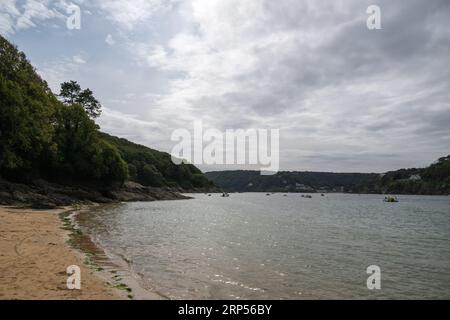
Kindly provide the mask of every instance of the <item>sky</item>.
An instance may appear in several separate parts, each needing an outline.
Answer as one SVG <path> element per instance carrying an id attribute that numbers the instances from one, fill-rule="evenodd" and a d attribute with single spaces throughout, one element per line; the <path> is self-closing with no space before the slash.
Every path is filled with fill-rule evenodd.
<path id="1" fill-rule="evenodd" d="M 58 94 L 60 82 L 76 79 L 83 88 L 89 87 L 103 105 L 103 113 L 98 122 L 104 131 L 159 150 L 170 152 L 175 143 L 170 139 L 173 131 L 180 128 L 193 129 L 193 120 L 202 120 L 204 127 L 221 129 L 280 129 L 280 161 L 282 170 L 353 172 L 383 172 L 405 167 L 425 167 L 440 157 L 450 154 L 450 0 L 323 0 L 130 0 L 72 0 L 81 10 L 81 29 L 68 29 L 66 24 L 70 2 L 63 0 L 0 0 L 0 32 L 23 51 L 54 92 Z M 381 29 L 369 30 L 366 24 L 368 7 L 374 4 L 381 8 Z M 224 169 L 222 167 L 200 166 L 204 171 Z"/>

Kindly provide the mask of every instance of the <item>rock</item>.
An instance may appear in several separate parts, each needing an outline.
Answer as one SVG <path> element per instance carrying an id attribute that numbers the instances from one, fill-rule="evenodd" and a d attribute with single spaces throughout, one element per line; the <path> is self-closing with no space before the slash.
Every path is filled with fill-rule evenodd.
<path id="1" fill-rule="evenodd" d="M 49 209 L 54 209 L 58 207 L 55 203 L 49 202 L 35 202 L 31 204 L 31 208 L 36 209 L 42 210 Z"/>
<path id="2" fill-rule="evenodd" d="M 20 202 L 27 202 L 27 198 L 25 194 L 19 191 L 14 191 L 12 194 L 13 200 Z"/>
<path id="3" fill-rule="evenodd" d="M 1 191 L 0 192 L 0 201 L 5 200 L 3 201 L 7 201 L 7 200 L 12 198 L 12 196 L 9 192 Z"/>
<path id="4" fill-rule="evenodd" d="M 19 184 L 0 179 L 0 204 L 8 205 L 19 204 L 31 205 L 32 208 L 41 209 L 51 209 L 59 207 L 72 205 L 75 203 L 108 203 L 120 201 L 144 201 L 189 199 L 191 198 L 178 193 L 183 190 L 171 188 L 157 188 L 144 186 L 138 183 L 132 182 L 127 182 L 121 187 L 117 187 L 113 189 L 107 189 L 94 186 L 72 186 L 60 185 L 42 180 L 37 180 L 31 185 Z"/>

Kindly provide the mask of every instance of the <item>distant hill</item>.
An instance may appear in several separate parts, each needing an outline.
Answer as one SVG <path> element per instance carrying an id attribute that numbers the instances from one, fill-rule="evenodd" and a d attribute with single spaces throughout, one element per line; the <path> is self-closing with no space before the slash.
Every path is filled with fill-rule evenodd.
<path id="1" fill-rule="evenodd" d="M 343 173 L 311 172 L 280 172 L 275 175 L 269 176 L 262 176 L 259 171 L 223 171 L 219 172 L 208 172 L 204 174 L 227 192 L 314 192 L 318 191 L 329 192 L 335 192 L 352 191 L 357 186 L 363 186 L 371 183 L 378 178 L 379 174 Z"/>
<path id="2" fill-rule="evenodd" d="M 428 167 L 420 169 L 402 169 L 381 174 L 369 173 L 338 173 L 316 172 L 280 172 L 272 176 L 262 176 L 259 171 L 234 171 L 206 172 L 206 176 L 227 192 L 337 192 L 360 193 L 418 194 L 425 194 L 446 195 L 450 194 L 450 155 L 440 159 Z"/>

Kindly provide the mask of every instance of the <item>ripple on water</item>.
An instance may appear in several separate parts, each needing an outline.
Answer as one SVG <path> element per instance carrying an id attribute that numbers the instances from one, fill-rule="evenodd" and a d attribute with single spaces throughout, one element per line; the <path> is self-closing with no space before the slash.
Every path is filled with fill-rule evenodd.
<path id="1" fill-rule="evenodd" d="M 346 195 L 332 194 L 306 201 L 300 197 L 267 197 L 263 194 L 237 194 L 227 200 L 199 195 L 194 200 L 141 203 L 127 203 L 88 215 L 80 222 L 102 247 L 129 260 L 133 271 L 139 273 L 142 279 L 150 279 L 152 288 L 171 298 L 269 298 L 276 299 L 317 298 L 450 298 L 450 276 L 448 268 L 450 263 L 450 216 L 447 197 L 402 196 L 398 205 L 386 205 L 378 195 Z M 373 264 L 380 265 L 382 272 L 383 289 L 377 292 L 366 290 L 366 267 Z"/>

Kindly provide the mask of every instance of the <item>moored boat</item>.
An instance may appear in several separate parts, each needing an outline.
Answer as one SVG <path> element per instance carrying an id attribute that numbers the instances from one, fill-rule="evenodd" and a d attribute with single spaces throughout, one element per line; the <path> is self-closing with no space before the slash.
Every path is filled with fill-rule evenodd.
<path id="1" fill-rule="evenodd" d="M 399 202 L 398 198 L 396 197 L 391 196 L 387 196 L 384 198 L 384 202 L 394 203 Z"/>

